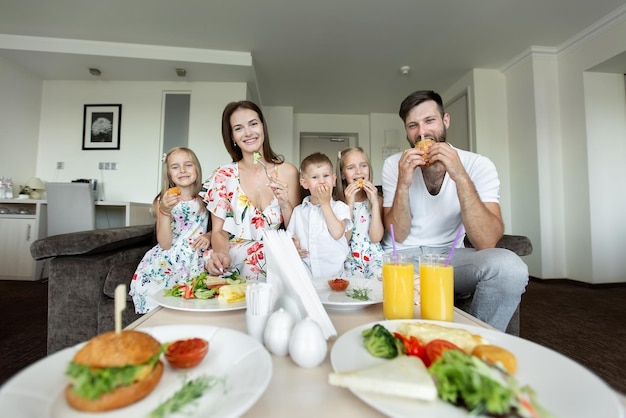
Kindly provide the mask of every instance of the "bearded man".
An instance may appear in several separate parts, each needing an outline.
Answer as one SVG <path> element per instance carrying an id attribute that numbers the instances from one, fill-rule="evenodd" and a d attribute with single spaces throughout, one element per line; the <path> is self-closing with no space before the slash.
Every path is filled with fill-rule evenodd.
<path id="1" fill-rule="evenodd" d="M 450 115 L 445 113 L 441 96 L 433 91 L 415 91 L 401 103 L 399 115 L 403 121 L 410 148 L 391 156 L 385 160 L 382 173 L 384 222 L 386 230 L 383 245 L 386 250 L 392 247 L 389 225 L 393 225 L 397 250 L 416 255 L 430 253 L 448 253 L 455 240 L 457 233 L 461 234 L 450 262 L 454 269 L 454 294 L 473 294 L 469 313 L 498 329 L 504 331 L 517 307 L 528 282 L 528 267 L 514 252 L 494 247 L 505 232 L 499 202 L 499 178 L 494 164 L 487 158 L 478 154 L 455 148 L 446 142 L 446 131 L 450 123 Z M 425 151 L 415 146 L 419 141 L 435 141 Z M 465 248 L 463 242 L 465 234 L 475 248 Z"/>

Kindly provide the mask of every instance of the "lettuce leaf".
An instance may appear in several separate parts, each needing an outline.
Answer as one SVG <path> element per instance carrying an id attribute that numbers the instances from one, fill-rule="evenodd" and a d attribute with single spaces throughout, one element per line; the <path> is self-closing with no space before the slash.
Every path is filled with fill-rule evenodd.
<path id="1" fill-rule="evenodd" d="M 439 396 L 443 400 L 467 408 L 471 415 L 485 414 L 524 417 L 551 417 L 552 415 L 539 406 L 536 401 L 534 391 L 528 386 L 520 387 L 513 376 L 498 367 L 488 364 L 476 357 L 457 350 L 448 350 L 443 352 L 442 357 L 433 363 L 428 370 L 435 380 Z"/>
<path id="2" fill-rule="evenodd" d="M 160 352 L 147 362 L 139 365 L 130 365 L 122 367 L 97 368 L 95 369 L 89 366 L 70 362 L 66 371 L 66 375 L 70 378 L 73 384 L 72 391 L 84 398 L 89 400 L 93 400 L 97 399 L 104 394 L 110 392 L 119 387 L 132 385 L 137 379 L 136 378 L 145 367 L 154 367 L 160 357 Z"/>

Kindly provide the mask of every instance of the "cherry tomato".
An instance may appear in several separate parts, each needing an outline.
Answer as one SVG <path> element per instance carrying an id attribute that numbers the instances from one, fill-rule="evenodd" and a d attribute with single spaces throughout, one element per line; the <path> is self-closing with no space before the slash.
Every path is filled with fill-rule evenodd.
<path id="1" fill-rule="evenodd" d="M 426 344 L 425 348 L 426 356 L 425 364 L 428 368 L 434 362 L 441 357 L 442 353 L 447 350 L 454 349 L 461 351 L 463 351 L 460 347 L 449 341 L 441 339 L 435 339 Z"/>
<path id="2" fill-rule="evenodd" d="M 188 368 L 196 366 L 201 362 L 208 352 L 209 345 L 207 340 L 199 338 L 190 338 L 192 339 L 178 340 L 168 345 L 165 351 L 165 357 L 172 367 L 179 368 Z"/>
<path id="3" fill-rule="evenodd" d="M 329 280 L 328 279 L 328 283 L 332 290 L 337 291 L 342 291 L 346 290 L 349 285 L 349 281 L 341 278 L 337 278 Z"/>

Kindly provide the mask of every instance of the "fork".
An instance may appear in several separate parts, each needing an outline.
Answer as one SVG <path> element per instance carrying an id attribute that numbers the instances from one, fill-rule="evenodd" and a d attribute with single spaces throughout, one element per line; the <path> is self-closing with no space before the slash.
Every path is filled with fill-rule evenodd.
<path id="1" fill-rule="evenodd" d="M 262 160 L 262 156 L 260 153 L 256 152 L 254 154 L 254 162 L 257 163 L 261 164 L 264 167 L 265 173 L 267 177 L 271 182 L 272 180 L 272 179 L 270 175 L 269 176 L 268 168 L 264 161 Z"/>

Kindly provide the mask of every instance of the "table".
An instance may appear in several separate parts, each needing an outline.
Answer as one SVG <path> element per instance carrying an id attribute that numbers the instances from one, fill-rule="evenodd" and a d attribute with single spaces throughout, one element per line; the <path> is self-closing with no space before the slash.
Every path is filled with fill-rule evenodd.
<path id="1" fill-rule="evenodd" d="M 307 369 L 298 367 L 289 356 L 284 357 L 272 356 L 273 368 L 273 376 L 266 391 L 256 404 L 243 416 L 248 417 L 320 417 L 320 407 L 324 405 L 332 405 L 332 416 L 365 418 L 384 416 L 364 403 L 346 389 L 330 386 L 327 382 L 332 369 L 328 355 L 323 364 L 317 368 Z M 209 325 L 223 327 L 246 333 L 245 310 L 204 313 L 173 310 L 158 307 L 128 326 L 127 329 L 136 329 L 163 325 L 186 324 Z M 339 336 L 357 326 L 368 323 L 383 320 L 382 304 L 376 304 L 356 312 L 329 311 L 329 315 L 334 324 Z M 487 324 L 455 307 L 454 322 L 494 329 Z M 328 352 L 330 353 L 335 338 L 330 338 Z M 419 307 L 416 306 L 415 317 L 419 319 Z"/>

